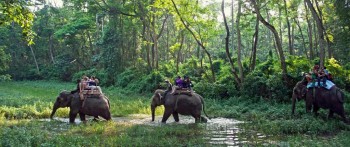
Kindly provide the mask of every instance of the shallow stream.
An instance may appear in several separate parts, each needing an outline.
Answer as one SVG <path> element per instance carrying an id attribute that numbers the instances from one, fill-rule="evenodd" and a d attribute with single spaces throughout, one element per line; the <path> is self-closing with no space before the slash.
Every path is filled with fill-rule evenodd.
<path id="1" fill-rule="evenodd" d="M 205 136 L 205 140 L 208 140 L 208 145 L 231 146 L 243 146 L 247 145 L 258 146 L 268 146 L 276 143 L 270 139 L 273 137 L 258 132 L 253 130 L 245 130 L 244 128 L 240 128 L 240 124 L 244 122 L 229 118 L 212 118 L 206 123 L 201 123 L 208 131 L 207 135 Z M 162 116 L 156 116 L 155 121 L 151 122 L 151 115 L 135 114 L 136 115 L 131 115 L 127 117 L 113 117 L 112 120 L 116 122 L 132 124 L 139 125 L 137 124 L 143 125 L 158 126 L 165 125 L 161 123 Z M 195 119 L 189 116 L 185 116 L 179 115 L 180 119 L 180 122 L 176 123 L 172 117 L 170 117 L 167 122 L 167 125 L 186 124 L 195 124 Z M 69 118 L 53 118 L 56 120 L 67 123 L 69 122 Z M 74 120 L 78 124 L 82 122 L 78 119 Z M 43 121 L 50 121 L 50 119 L 43 119 Z M 92 120 L 92 117 L 88 117 L 87 120 Z"/>

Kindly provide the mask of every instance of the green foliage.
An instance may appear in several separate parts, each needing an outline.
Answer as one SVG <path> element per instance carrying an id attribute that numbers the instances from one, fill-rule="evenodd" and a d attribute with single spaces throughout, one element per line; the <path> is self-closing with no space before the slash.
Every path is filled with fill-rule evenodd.
<path id="1" fill-rule="evenodd" d="M 256 71 L 253 72 L 249 74 L 245 77 L 245 81 L 242 85 L 242 89 L 241 93 L 244 95 L 246 95 L 254 99 L 258 100 L 259 96 L 260 97 L 266 98 L 270 96 L 269 95 L 266 81 L 268 80 L 268 76 L 267 78 L 263 73 L 256 70 Z"/>
<path id="2" fill-rule="evenodd" d="M 207 98 L 220 99 L 224 99 L 229 97 L 228 90 L 229 89 L 234 88 L 235 87 L 230 87 L 226 85 L 222 84 L 209 83 L 205 82 L 200 82 L 194 85 L 194 90 L 197 91 L 195 92 L 200 94 L 204 97 Z"/>
<path id="3" fill-rule="evenodd" d="M 58 37 L 70 36 L 74 36 L 80 31 L 90 28 L 91 24 L 91 22 L 88 18 L 82 17 L 83 18 L 78 18 L 69 23 L 65 25 L 60 29 L 55 32 L 55 35 Z"/>
<path id="4" fill-rule="evenodd" d="M 33 22 L 34 18 L 34 14 L 30 11 L 29 6 L 31 5 L 30 2 L 24 1 L 18 0 L 20 1 L 6 0 L 5 0 L 0 2 L 0 8 L 1 12 L 0 21 L 0 26 L 6 25 L 10 25 L 13 22 L 17 23 L 22 29 L 22 34 L 25 38 L 28 43 L 28 45 L 30 45 L 34 43 L 33 41 L 35 34 L 31 29 L 32 29 Z"/>
<path id="5" fill-rule="evenodd" d="M 11 60 L 11 58 L 10 54 L 5 53 L 5 48 L 4 46 L 0 46 L 0 72 L 6 71 L 9 67 L 9 64 Z"/>
<path id="6" fill-rule="evenodd" d="M 286 62 L 288 69 L 289 74 L 295 76 L 301 76 L 302 74 L 303 73 L 310 72 L 314 64 L 310 62 L 310 60 L 305 57 L 297 56 L 289 56 L 289 58 Z"/>

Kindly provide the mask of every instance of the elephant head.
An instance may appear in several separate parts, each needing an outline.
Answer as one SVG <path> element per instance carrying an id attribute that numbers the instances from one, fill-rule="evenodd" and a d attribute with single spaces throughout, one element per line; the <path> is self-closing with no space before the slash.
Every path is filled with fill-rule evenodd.
<path id="1" fill-rule="evenodd" d="M 157 89 L 154 93 L 152 97 L 151 107 L 152 115 L 152 121 L 154 121 L 155 117 L 155 109 L 156 107 L 164 104 L 164 97 L 165 91 L 160 89 Z"/>
<path id="2" fill-rule="evenodd" d="M 56 99 L 55 103 L 54 104 L 52 112 L 50 116 L 51 120 L 53 117 L 53 116 L 58 108 L 60 108 L 69 107 L 70 105 L 70 103 L 72 99 L 74 96 L 74 94 L 70 94 L 72 93 L 67 91 L 62 91 Z"/>
<path id="3" fill-rule="evenodd" d="M 300 81 L 299 81 L 293 89 L 292 100 L 292 114 L 294 114 L 295 108 L 295 104 L 297 100 L 300 100 L 305 98 L 307 90 L 307 81 L 305 77 Z"/>

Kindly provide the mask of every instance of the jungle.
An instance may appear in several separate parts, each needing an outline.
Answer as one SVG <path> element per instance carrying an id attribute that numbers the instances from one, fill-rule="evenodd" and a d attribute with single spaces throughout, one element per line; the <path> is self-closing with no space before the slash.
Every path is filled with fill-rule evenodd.
<path id="1" fill-rule="evenodd" d="M 350 146 L 350 122 L 350 1 L 345 0 L 98 0 L 5 0 L 0 2 L 0 146 L 177 146 Z M 97 104 L 85 103 L 89 99 L 79 101 L 80 81 L 85 76 L 98 78 L 100 91 L 105 96 L 109 115 L 105 117 L 87 116 L 85 121 L 79 119 L 91 105 L 97 110 Z M 191 79 L 190 95 L 170 90 L 172 85 L 176 85 L 178 77 Z M 206 122 L 198 121 L 197 115 L 181 115 L 193 110 L 188 107 L 196 98 L 200 98 L 199 114 L 206 117 Z M 56 109 L 63 98 L 77 99 L 79 109 L 74 113 L 73 101 L 68 103 L 68 107 Z M 323 78 L 335 85 L 328 89 L 317 81 Z M 308 81 L 307 74 L 316 76 Z M 183 102 L 184 98 L 190 97 L 190 102 Z M 65 93 L 70 97 L 61 97 Z M 320 86 L 309 86 L 316 83 Z"/>

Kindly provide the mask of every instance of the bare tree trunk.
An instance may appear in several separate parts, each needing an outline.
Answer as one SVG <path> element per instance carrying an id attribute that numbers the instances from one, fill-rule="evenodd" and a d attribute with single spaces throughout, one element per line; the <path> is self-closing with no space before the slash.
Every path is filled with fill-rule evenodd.
<path id="1" fill-rule="evenodd" d="M 282 11 L 280 7 L 278 5 L 279 12 L 278 10 L 279 18 L 279 25 L 280 29 L 279 27 L 280 31 L 279 29 L 280 33 L 280 41 L 282 45 L 283 43 L 283 34 L 282 29 L 283 31 L 282 27 L 283 29 L 282 20 L 282 16 L 281 18 L 282 12 L 280 11 Z"/>
<path id="2" fill-rule="evenodd" d="M 294 48 L 294 28 L 292 24 L 291 29 L 291 36 L 290 37 L 291 43 L 290 46 L 291 44 L 291 48 L 293 55 L 295 55 Z M 299 55 L 300 55 L 300 54 L 299 53 Z"/>
<path id="3" fill-rule="evenodd" d="M 236 21 L 237 40 L 238 44 L 237 49 L 237 61 L 239 72 L 239 77 L 241 81 L 239 82 L 244 82 L 243 67 L 241 62 L 242 58 L 242 52 L 241 54 L 242 50 L 241 45 L 242 42 L 241 37 L 240 26 L 239 28 L 240 23 L 241 9 L 242 5 L 242 1 L 240 0 L 238 2 L 238 11 Z"/>
<path id="4" fill-rule="evenodd" d="M 319 57 L 318 41 L 317 37 L 318 39 L 318 37 L 316 29 L 316 22 L 313 22 L 313 28 L 314 32 L 313 30 L 314 35 L 313 33 L 314 39 L 314 45 L 315 51 L 314 49 L 317 58 L 318 57 Z"/>
<path id="5" fill-rule="evenodd" d="M 180 19 L 182 23 L 188 31 L 189 31 L 196 41 L 198 45 L 202 46 L 201 47 L 207 55 L 208 56 L 211 69 L 212 75 L 212 79 L 215 83 L 216 79 L 215 78 L 215 73 L 213 68 L 211 55 L 210 54 L 203 44 L 196 36 L 193 31 L 189 28 L 189 23 L 187 22 L 186 24 L 185 22 L 181 16 L 179 11 L 178 10 L 176 5 L 174 1 L 175 0 L 171 0 L 175 9 L 176 12 L 180 18 Z"/>
<path id="6" fill-rule="evenodd" d="M 179 73 L 179 64 L 181 56 L 181 51 L 183 47 L 184 41 L 184 35 L 182 31 L 180 37 L 181 35 L 181 42 L 180 47 L 177 54 L 176 65 L 176 73 Z"/>
<path id="7" fill-rule="evenodd" d="M 36 66 L 37 74 L 41 73 L 40 72 L 38 64 L 36 58 L 35 54 L 31 45 L 29 45 L 29 46 L 31 50 L 32 55 Z"/>
<path id="8" fill-rule="evenodd" d="M 285 10 L 286 18 L 288 33 L 288 38 L 289 50 L 289 54 L 292 55 L 294 54 L 292 43 L 292 39 L 290 22 L 288 16 L 287 5 L 286 0 L 284 0 L 284 6 Z"/>
<path id="9" fill-rule="evenodd" d="M 256 55 L 257 47 L 259 36 L 259 22 L 258 15 L 256 19 L 255 32 L 253 36 L 253 43 L 251 56 L 250 61 L 250 69 L 252 72 L 255 68 L 256 60 Z"/>
<path id="10" fill-rule="evenodd" d="M 282 73 L 284 79 L 287 79 L 287 68 L 283 51 L 281 41 L 279 37 L 278 33 L 275 28 L 275 27 L 270 24 L 264 20 L 264 19 L 261 15 L 259 9 L 257 5 L 256 0 L 251 0 L 252 3 L 254 7 L 256 13 L 260 22 L 264 24 L 267 28 L 269 28 L 274 35 L 276 43 L 280 58 Z"/>
<path id="11" fill-rule="evenodd" d="M 147 21 L 145 16 L 143 15 L 146 13 L 144 9 L 144 7 L 142 3 L 142 2 L 138 1 L 140 2 L 137 3 L 139 8 L 141 12 L 140 19 L 143 25 L 142 33 L 143 41 L 143 42 L 147 42 L 145 46 L 146 50 L 146 55 L 147 63 L 149 70 L 152 70 L 152 67 L 150 59 L 150 52 L 149 37 L 150 39 L 149 32 L 150 32 L 149 29 L 149 23 Z"/>
<path id="12" fill-rule="evenodd" d="M 234 45 L 234 0 L 232 0 L 231 3 L 232 4 L 231 7 L 231 18 L 232 16 L 231 22 L 232 32 L 231 35 L 232 33 L 231 42 L 232 48 L 232 52 L 233 54 L 235 50 Z"/>
<path id="13" fill-rule="evenodd" d="M 49 52 L 52 63 L 55 64 L 55 62 L 53 52 L 53 44 L 52 37 L 53 37 L 50 33 L 49 38 Z"/>
<path id="14" fill-rule="evenodd" d="M 298 20 L 295 18 L 294 17 L 294 21 L 295 21 L 297 25 L 302 38 L 303 50 L 306 57 L 307 58 L 309 58 L 305 44 L 306 44 L 304 36 L 300 25 Z"/>
<path id="15" fill-rule="evenodd" d="M 276 46 L 276 41 L 273 39 L 271 39 L 271 32 L 269 31 L 267 31 L 267 39 L 269 42 L 269 48 L 272 48 L 272 46 L 275 50 L 277 56 L 279 59 L 279 55 L 278 50 Z M 268 24 L 270 21 L 270 13 L 269 15 L 268 10 L 266 6 L 266 14 L 267 18 L 266 16 L 267 20 Z M 272 41 L 272 42 L 269 41 L 273 40 Z M 268 29 L 267 27 L 266 29 Z"/>
<path id="16" fill-rule="evenodd" d="M 304 1 L 304 5 L 306 14 L 305 14 L 308 26 L 308 34 L 309 46 L 310 58 L 311 60 L 315 58 L 314 54 L 313 45 L 313 35 L 312 33 L 313 31 L 311 22 L 308 16 L 309 15 L 307 5 Z"/>
<path id="17" fill-rule="evenodd" d="M 317 14 L 316 11 L 313 6 L 311 2 L 309 1 L 311 0 L 305 0 L 305 2 L 306 2 L 308 6 L 310 11 L 311 11 L 313 17 L 316 22 L 317 26 L 319 40 L 320 46 L 319 45 L 320 49 L 320 67 L 322 68 L 324 65 L 325 53 L 324 46 L 325 44 L 324 40 L 324 36 L 323 31 L 324 33 L 323 26 L 322 22 L 320 18 Z"/>
<path id="18" fill-rule="evenodd" d="M 328 57 L 328 58 L 332 58 L 333 57 L 331 47 L 330 49 L 330 45 L 331 43 L 326 31 L 327 30 L 325 26 L 323 24 L 323 17 L 322 19 L 323 15 L 322 12 L 319 7 L 318 1 L 316 0 L 315 2 L 318 13 L 319 13 L 320 19 L 322 23 L 322 28 L 324 32 L 323 32 L 325 36 L 327 45 Z"/>
<path id="19" fill-rule="evenodd" d="M 231 56 L 229 50 L 229 36 L 230 34 L 229 29 L 226 18 L 224 10 L 224 0 L 222 0 L 221 10 L 223 15 L 225 27 L 226 31 L 225 44 L 226 55 L 229 61 L 231 68 L 231 70 L 235 79 L 236 83 L 241 87 L 241 83 L 243 79 L 240 79 L 237 74 L 235 70 L 233 62 L 231 58 Z M 241 4 L 239 4 L 239 9 L 240 11 Z M 237 24 L 238 27 L 239 23 L 239 21 Z M 240 16 L 236 17 L 239 18 L 239 17 Z"/>

